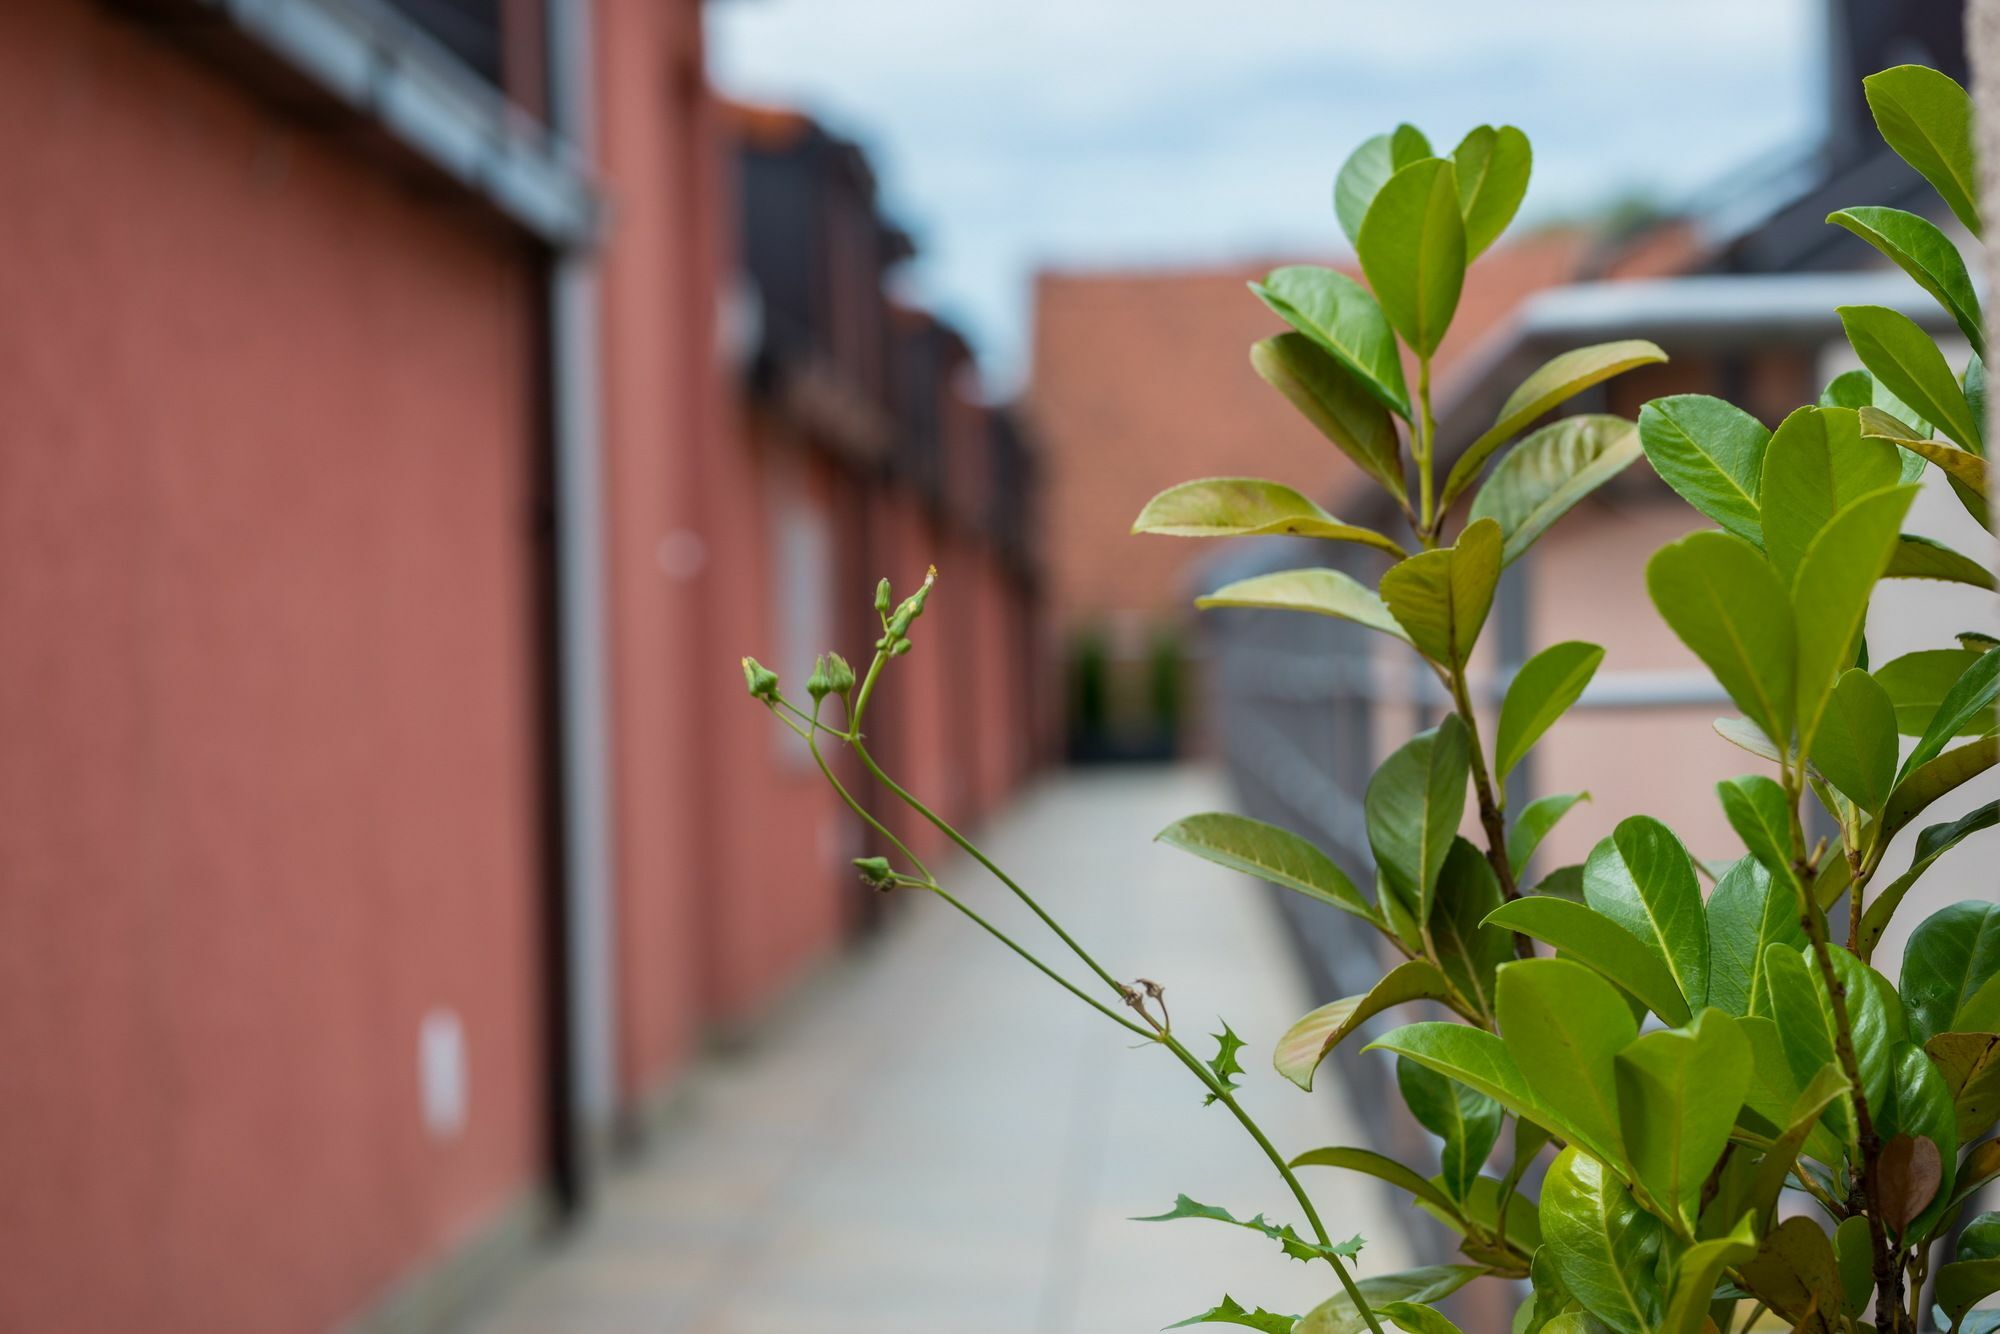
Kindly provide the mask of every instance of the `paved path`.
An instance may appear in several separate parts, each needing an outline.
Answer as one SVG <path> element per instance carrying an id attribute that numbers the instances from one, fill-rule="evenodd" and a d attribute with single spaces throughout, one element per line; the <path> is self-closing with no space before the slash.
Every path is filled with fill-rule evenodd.
<path id="1" fill-rule="evenodd" d="M 1231 1296 L 1298 1313 L 1334 1290 L 1329 1270 L 1288 1260 L 1261 1237 L 1203 1221 L 1141 1225 L 1126 1219 L 1167 1209 L 1179 1190 L 1239 1212 L 1298 1222 L 1290 1196 L 1223 1108 L 1205 1108 L 1190 1075 L 1159 1050 L 1142 1050 L 939 903 L 910 902 L 882 943 L 814 987 L 767 1042 L 697 1077 L 687 1116 L 642 1160 L 618 1174 L 591 1224 L 520 1282 L 478 1328 L 481 1334 L 1109 1334 L 1156 1330 Z M 1170 819 L 1223 802 L 1217 782 L 1196 770 L 1156 770 L 1054 778 L 1036 789 L 986 837 L 989 852 L 1044 898 L 1114 972 L 1163 980 L 1178 1032 L 1208 1032 L 1220 1013 L 1249 1041 L 1244 1099 L 1282 1150 L 1364 1141 L 1336 1090 L 1303 1095 L 1269 1069 L 1270 1044 L 1315 999 L 1303 994 L 1274 910 L 1251 883 L 1148 841 Z M 1367 1234 L 1364 1273 L 1408 1265 L 1398 1206 L 1370 1180 L 1320 1171 L 1316 1195 L 1336 1235 Z M 991 916 L 1028 930 L 1007 893 L 958 864 L 944 876 Z"/>

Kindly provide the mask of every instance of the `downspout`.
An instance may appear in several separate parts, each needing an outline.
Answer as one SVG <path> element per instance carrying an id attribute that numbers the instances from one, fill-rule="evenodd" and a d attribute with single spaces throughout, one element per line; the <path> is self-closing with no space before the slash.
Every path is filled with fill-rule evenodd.
<path id="1" fill-rule="evenodd" d="M 616 1109 L 612 770 L 607 712 L 608 667 L 601 453 L 598 257 L 588 248 L 568 248 L 552 259 L 547 297 L 550 420 L 555 518 L 556 660 L 562 835 L 560 955 L 553 980 L 562 1031 L 556 1033 L 560 1087 L 553 1107 L 557 1187 L 571 1208 L 586 1201 Z M 549 72 L 549 129 L 589 168 L 594 160 L 591 0 L 547 0 L 545 14 Z"/>

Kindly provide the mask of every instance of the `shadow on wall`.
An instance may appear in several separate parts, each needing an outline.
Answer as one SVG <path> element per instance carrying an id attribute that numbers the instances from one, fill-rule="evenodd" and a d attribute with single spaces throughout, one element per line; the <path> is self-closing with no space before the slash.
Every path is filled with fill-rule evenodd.
<path id="1" fill-rule="evenodd" d="M 1066 648 L 1067 711 L 1065 755 L 1071 764 L 1163 762 L 1183 754 L 1189 737 L 1187 639 L 1180 624 L 1110 620 L 1089 623 L 1074 634 Z"/>

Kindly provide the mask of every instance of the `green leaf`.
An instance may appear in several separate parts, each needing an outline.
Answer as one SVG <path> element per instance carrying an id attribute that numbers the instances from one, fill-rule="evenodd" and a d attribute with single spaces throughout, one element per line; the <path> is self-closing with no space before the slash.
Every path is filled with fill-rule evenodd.
<path id="1" fill-rule="evenodd" d="M 1896 775 L 1898 752 L 1896 712 L 1888 693 L 1870 674 L 1858 669 L 1847 669 L 1838 678 L 1812 745 L 1811 760 L 1826 780 L 1869 816 L 1878 816 L 1888 800 Z"/>
<path id="2" fill-rule="evenodd" d="M 1490 1097 L 1517 1116 L 1555 1131 L 1550 1112 L 1537 1102 L 1506 1044 L 1496 1035 L 1461 1023 L 1429 1021 L 1402 1026 L 1370 1044 L 1365 1050 L 1385 1050 L 1408 1058 Z"/>
<path id="3" fill-rule="evenodd" d="M 1647 585 L 1653 601 L 1676 635 L 1705 663 L 1740 709 L 1769 737 L 1780 742 L 1792 736 L 1799 654 L 1789 594 L 1758 550 L 1739 536 L 1699 531 L 1660 549 L 1647 564 Z"/>
<path id="4" fill-rule="evenodd" d="M 1588 388 L 1639 366 L 1664 362 L 1668 359 L 1658 346 L 1646 340 L 1626 340 L 1583 347 L 1557 355 L 1525 379 L 1504 402 L 1494 424 L 1473 441 L 1454 463 L 1441 492 L 1440 505 L 1447 508 L 1477 477 L 1482 467 L 1496 450 L 1550 410 Z"/>
<path id="5" fill-rule="evenodd" d="M 1672 1025 L 1687 1023 L 1690 1014 L 1686 1001 L 1663 962 L 1624 927 L 1588 906 L 1553 897 L 1531 896 L 1506 902 L 1487 917 L 1489 924 L 1525 934 L 1552 946 L 1564 957 L 1589 967 L 1622 988 Z"/>
<path id="6" fill-rule="evenodd" d="M 1261 1331 L 1265 1334 L 1291 1334 L 1299 1317 L 1273 1313 L 1260 1306 L 1253 1311 L 1243 1307 L 1226 1293 L 1220 1304 L 1198 1315 L 1165 1327 L 1172 1330 L 1202 1324 L 1230 1324 Z"/>
<path id="7" fill-rule="evenodd" d="M 1960 384 L 1932 339 L 1909 317 L 1890 308 L 1878 306 L 1845 306 L 1836 308 L 1850 343 L 1865 367 L 1883 385 L 1966 449 L 1979 453 L 1983 430 L 1974 419 Z M 1864 423 L 1873 420 L 1874 409 L 1862 409 Z"/>
<path id="8" fill-rule="evenodd" d="M 1304 1262 L 1325 1258 L 1331 1255 L 1351 1258 L 1361 1250 L 1361 1240 L 1357 1238 L 1328 1247 L 1307 1241 L 1290 1225 L 1273 1225 L 1261 1213 L 1248 1220 L 1239 1219 L 1220 1207 L 1203 1204 L 1184 1194 L 1179 1194 L 1172 1209 L 1159 1215 L 1135 1217 L 1129 1221 L 1149 1222 L 1197 1219 L 1219 1222 L 1259 1233 L 1279 1243 L 1287 1256 Z"/>
<path id="9" fill-rule="evenodd" d="M 1376 1312 L 1380 1316 L 1386 1316 L 1400 1329 L 1412 1334 L 1463 1334 L 1456 1325 L 1431 1308 L 1404 1301 L 1385 1304 Z"/>
<path id="10" fill-rule="evenodd" d="M 1518 881 L 1538 847 L 1560 819 L 1577 803 L 1590 800 L 1589 792 L 1552 794 L 1535 799 L 1522 808 L 1508 837 L 1508 844 L 1511 868 Z"/>
<path id="11" fill-rule="evenodd" d="M 1440 1162 L 1440 1179 L 1445 1193 L 1457 1202 L 1466 1199 L 1499 1135 L 1505 1115 L 1497 1101 L 1405 1057 L 1397 1062 L 1397 1079 L 1404 1101 L 1419 1124 L 1443 1140 Z"/>
<path id="12" fill-rule="evenodd" d="M 1859 1316 L 1865 1311 L 1874 1291 L 1873 1268 L 1873 1246 L 1870 1223 L 1865 1215 L 1856 1214 L 1841 1221 L 1834 1233 L 1834 1247 L 1837 1267 L 1842 1284 L 1844 1312 L 1851 1316 Z"/>
<path id="13" fill-rule="evenodd" d="M 1274 1052 L 1274 1065 L 1279 1073 L 1310 1092 L 1313 1075 L 1326 1056 L 1364 1021 L 1392 1006 L 1420 999 L 1442 1000 L 1449 990 L 1445 976 L 1428 960 L 1412 959 L 1399 965 L 1380 979 L 1367 993 L 1338 1000 L 1314 1010 L 1299 1020 L 1282 1036 Z"/>
<path id="14" fill-rule="evenodd" d="M 1673 1213 L 1692 1233 L 1699 1210 L 1702 1189 L 1729 1138 L 1752 1078 L 1752 1050 L 1730 1016 L 1712 1008 L 1702 1011 L 1688 1027 L 1644 1033 L 1617 1054 L 1615 1067 L 1622 1140 L 1638 1184 L 1643 1185 L 1652 1203 Z"/>
<path id="15" fill-rule="evenodd" d="M 1856 1062 L 1861 1073 L 1863 1094 L 1871 1108 L 1884 1106 L 1891 1090 L 1893 1049 L 1907 1037 L 1903 1003 L 1886 979 L 1840 947 L 1831 947 L 1830 956 L 1836 976 L 1844 987 Z M 1806 955 L 1773 947 L 1766 959 L 1778 1025 L 1792 1069 L 1802 1083 L 1835 1058 L 1834 1026 L 1828 993 L 1816 967 Z M 1844 1104 L 1832 1118 L 1837 1133 L 1851 1145 L 1854 1129 Z"/>
<path id="16" fill-rule="evenodd" d="M 1809 752 L 1821 713 L 1839 675 L 1853 664 L 1871 593 L 1895 549 L 1902 521 L 1919 488 L 1900 486 L 1867 494 L 1843 508 L 1813 540 L 1793 579 L 1791 599 L 1795 609 L 1797 656 L 1797 727 L 1802 746 Z"/>
<path id="17" fill-rule="evenodd" d="M 1953 486 L 1976 519 L 1991 528 L 1992 519 L 1981 504 L 1971 503 L 1984 500 L 1990 495 L 1987 461 L 1977 453 L 1909 435 L 1900 424 L 1871 409 L 1863 409 L 1859 415 L 1864 437 L 1886 440 L 1935 464 L 1947 474 Z"/>
<path id="18" fill-rule="evenodd" d="M 1865 77 L 1863 91 L 1881 135 L 1892 149 L 1930 182 L 1961 222 L 1976 236 L 1980 236 L 1979 178 L 1971 102 L 1964 89 L 1944 73 L 1921 65 L 1902 65 Z"/>
<path id="19" fill-rule="evenodd" d="M 1224 1021 L 1222 1033 L 1212 1035 L 1218 1046 L 1218 1054 L 1205 1063 L 1219 1086 L 1232 1091 L 1240 1086 L 1236 1078 L 1245 1072 L 1237 1056 L 1246 1044 Z M 1211 1105 L 1219 1099 L 1219 1094 L 1211 1093 L 1204 1098 L 1204 1105 Z"/>
<path id="20" fill-rule="evenodd" d="M 1954 1258 L 1958 1260 L 2000 1258 L 2000 1212 L 1986 1211 L 1974 1217 L 1963 1226 Z"/>
<path id="21" fill-rule="evenodd" d="M 1436 883 L 1463 814 L 1469 770 L 1468 738 L 1457 714 L 1448 714 L 1437 728 L 1418 734 L 1391 755 L 1373 775 L 1363 796 L 1368 839 L 1388 890 L 1399 897 L 1419 925 L 1428 921 Z"/>
<path id="22" fill-rule="evenodd" d="M 1709 1304 L 1724 1270 L 1751 1258 L 1756 1252 L 1757 1242 L 1749 1217 L 1745 1215 L 1726 1236 L 1697 1242 L 1686 1249 L 1675 1263 L 1671 1293 L 1658 1334 L 1700 1334 L 1709 1316 Z"/>
<path id="23" fill-rule="evenodd" d="M 1355 1284 L 1370 1307 L 1379 1308 L 1399 1301 L 1423 1304 L 1441 1300 L 1487 1271 L 1477 1267 L 1464 1265 L 1438 1265 L 1361 1279 Z M 1366 1329 L 1366 1322 L 1344 1292 L 1333 1297 L 1306 1315 L 1295 1329 L 1294 1334 L 1357 1334 Z"/>
<path id="24" fill-rule="evenodd" d="M 1789 415 L 1770 439 L 1763 461 L 1759 497 L 1764 549 L 1783 580 L 1791 581 L 1812 542 L 1840 511 L 1864 495 L 1899 484 L 1901 451 L 1886 441 L 1862 438 L 1857 413 L 1844 408 L 1801 408 Z"/>
<path id="25" fill-rule="evenodd" d="M 1290 332 L 1259 341 L 1252 346 L 1250 358 L 1255 371 L 1289 400 L 1299 412 L 1381 486 L 1400 499 L 1406 495 L 1403 467 L 1398 439 L 1389 412 L 1365 383 L 1305 334 Z"/>
<path id="26" fill-rule="evenodd" d="M 1922 1237 L 1944 1213 L 1954 1185 L 1958 1143 L 1952 1090 L 1924 1050 L 1913 1042 L 1896 1043 L 1892 1057 L 1892 1098 L 1889 1106 L 1882 1109 L 1878 1133 L 1886 1142 L 1900 1136 L 1930 1141 L 1939 1151 L 1940 1176 L 1929 1199 L 1901 1231 L 1905 1238 Z"/>
<path id="27" fill-rule="evenodd" d="M 1790 877 L 1790 828 L 1791 804 L 1780 784 L 1762 775 L 1747 775 L 1717 783 L 1717 792 L 1728 822 L 1743 842 L 1747 851 L 1775 875 Z"/>
<path id="28" fill-rule="evenodd" d="M 1933 802 L 2000 762 L 2000 739 L 1990 735 L 1947 751 L 1910 772 L 1900 779 L 1880 822 L 1880 838 L 1885 843 Z"/>
<path id="29" fill-rule="evenodd" d="M 1911 935 L 1905 951 L 1900 979 L 1900 991 L 1912 1040 L 1922 1043 L 1938 1032 L 1961 1031 L 1960 1014 L 1970 1000 L 2000 969 L 2000 904 L 1970 900 L 1949 905 L 1925 919 Z"/>
<path id="30" fill-rule="evenodd" d="M 1636 1021 L 1617 990 L 1587 966 L 1567 960 L 1536 958 L 1513 963 L 1499 973 L 1498 1008 L 1501 1036 L 1537 1102 L 1558 1120 L 1553 1129 L 1608 1162 L 1622 1162 L 1614 1058 L 1637 1035 Z"/>
<path id="31" fill-rule="evenodd" d="M 1979 356 L 1984 356 L 1984 331 L 1978 295 L 1959 251 L 1935 224 L 1915 214 L 1887 207 L 1852 207 L 1828 215 L 1827 222 L 1843 227 L 1863 239 L 1900 267 L 1950 314 Z"/>
<path id="32" fill-rule="evenodd" d="M 1307 1167 L 1329 1167 L 1358 1172 L 1370 1176 L 1406 1191 L 1417 1200 L 1429 1204 L 1449 1218 L 1458 1217 L 1459 1207 L 1439 1186 L 1404 1164 L 1372 1150 L 1347 1147 L 1327 1147 L 1309 1151 L 1294 1158 L 1288 1165 L 1292 1170 Z"/>
<path id="33" fill-rule="evenodd" d="M 1921 534 L 1903 533 L 1883 577 L 1926 579 L 1960 583 L 1991 591 L 1997 587 L 1994 574 L 1978 561 Z"/>
<path id="34" fill-rule="evenodd" d="M 1937 1303 L 1955 1328 L 1970 1309 L 1978 1302 L 2000 1290 L 2000 1258 L 1956 1261 L 1944 1265 L 1937 1271 L 1934 1292 Z"/>
<path id="35" fill-rule="evenodd" d="M 1706 924 L 1700 891 L 1692 861 L 1681 843 L 1665 825 L 1648 817 L 1634 816 L 1619 823 L 1612 836 L 1598 843 L 1585 865 L 1584 886 L 1587 904 L 1633 934 L 1666 967 L 1693 1013 L 1707 1005 L 1709 964 Z"/>
<path id="36" fill-rule="evenodd" d="M 1719 736 L 1749 753 L 1776 763 L 1784 763 L 1784 757 L 1765 732 L 1749 719 L 1740 717 L 1714 719 L 1713 729 Z"/>
<path id="37" fill-rule="evenodd" d="M 1643 407 L 1637 423 L 1643 450 L 1662 479 L 1694 507 L 1727 530 L 1755 545 L 1762 540 L 1758 499 L 1763 459 L 1771 434 L 1757 419 L 1721 399 L 1700 395 L 1682 395 L 1652 400 Z"/>
<path id="38" fill-rule="evenodd" d="M 1379 927 L 1382 920 L 1345 873 L 1314 845 L 1289 830 L 1231 813 L 1203 813 L 1184 818 L 1161 831 L 1155 839 L 1219 865 L 1259 878 L 1338 908 Z"/>
<path id="39" fill-rule="evenodd" d="M 1430 358 L 1442 340 L 1457 307 L 1467 262 L 1467 242 L 1454 171 L 1448 161 L 1429 157 L 1398 169 L 1375 195 L 1360 226 L 1356 247 L 1361 266 L 1390 324 L 1420 358 Z"/>
<path id="40" fill-rule="evenodd" d="M 1513 940 L 1505 931 L 1484 925 L 1487 915 L 1503 901 L 1498 881 L 1484 854 L 1463 837 L 1454 838 L 1438 877 L 1434 906 L 1429 916 L 1430 936 L 1437 961 L 1456 989 L 1482 1013 L 1492 1014 L 1496 968 L 1513 956 Z"/>
<path id="41" fill-rule="evenodd" d="M 1351 621 L 1408 642 L 1408 636 L 1377 594 L 1344 573 L 1332 569 L 1314 568 L 1267 573 L 1237 581 L 1195 601 L 1200 609 L 1235 607 L 1308 612 Z"/>
<path id="42" fill-rule="evenodd" d="M 1708 898 L 1706 909 L 1710 964 L 1708 1003 L 1738 1017 L 1771 1014 L 1771 1002 L 1764 967 L 1764 953 L 1774 943 L 1796 950 L 1806 943 L 1796 895 L 1788 882 L 1774 882 L 1771 871 L 1754 857 L 1745 857 L 1723 875 Z"/>
<path id="43" fill-rule="evenodd" d="M 1661 1221 L 1639 1208 L 1631 1194 L 1604 1164 L 1573 1145 L 1560 1153 L 1548 1170 L 1542 1191 L 1540 1216 L 1545 1245 L 1565 1286 L 1585 1310 L 1625 1334 L 1654 1330 L 1662 1312 L 1662 1300 L 1653 1275 L 1667 1235 Z"/>
<path id="44" fill-rule="evenodd" d="M 1379 533 L 1335 518 L 1306 496 L 1282 484 L 1252 478 L 1210 478 L 1183 483 L 1162 492 L 1149 501 L 1132 525 L 1132 533 L 1182 537 L 1223 537 L 1291 535 L 1349 541 L 1381 549 L 1399 557 L 1405 554 L 1399 544 Z"/>
<path id="45" fill-rule="evenodd" d="M 1935 1033 L 1925 1044 L 1925 1052 L 1935 1064 L 1953 1103 L 1956 1138 L 1963 1145 L 1985 1133 L 2000 1116 L 2000 1033 Z"/>
<path id="46" fill-rule="evenodd" d="M 1862 957 L 1869 957 L 1906 893 L 1938 858 L 1971 834 L 2000 823 L 2000 801 L 1986 803 L 1956 820 L 1929 826 L 1919 833 L 1910 867 L 1869 901 L 1862 920 L 1859 944 Z"/>
<path id="47" fill-rule="evenodd" d="M 1908 776 L 1920 766 L 1937 757 L 1952 738 L 1967 730 L 1983 734 L 1995 726 L 1996 701 L 2000 701 L 2000 647 L 1987 651 L 1969 665 L 1943 696 L 1934 715 L 1903 765 L 1900 776 Z"/>
<path id="48" fill-rule="evenodd" d="M 1835 1063 L 1823 1066 L 1804 1085 L 1782 1116 L 1774 1118 L 1781 1131 L 1758 1163 L 1747 1197 L 1759 1221 L 1768 1226 L 1773 1217 L 1788 1174 L 1793 1168 L 1802 1147 L 1812 1142 L 1817 1157 L 1838 1158 L 1838 1146 L 1827 1144 L 1820 1123 L 1827 1110 L 1838 1101 L 1845 1110 L 1850 1086 Z M 1755 1020 L 1746 1031 L 1755 1033 Z"/>
<path id="49" fill-rule="evenodd" d="M 1792 1089 L 1802 1089 L 1824 1068 L 1837 1062 L 1832 1028 L 1819 998 L 1823 993 L 1802 951 L 1775 944 L 1766 950 L 1765 967 L 1773 1014 L 1785 1057 L 1793 1076 Z M 1842 1144 L 1853 1145 L 1855 1130 L 1849 1103 L 1844 1097 L 1826 1113 L 1826 1125 Z"/>
<path id="50" fill-rule="evenodd" d="M 1926 439 L 1933 434 L 1933 427 L 1915 411 L 1881 384 L 1866 370 L 1854 369 L 1837 376 L 1820 396 L 1818 405 L 1823 407 L 1874 408 L 1902 423 L 1906 423 L 1913 429 L 1907 433 Z M 1924 459 L 1911 455 L 1902 459 L 1903 471 L 1900 480 L 1906 482 L 1918 480 L 1924 468 Z"/>
<path id="51" fill-rule="evenodd" d="M 1334 204 L 1337 220 L 1351 243 L 1357 243 L 1362 222 L 1380 187 L 1399 169 L 1435 155 L 1427 139 L 1415 126 L 1400 124 L 1393 133 L 1373 136 L 1356 148 L 1339 170 L 1334 185 Z"/>
<path id="52" fill-rule="evenodd" d="M 1468 513 L 1473 521 L 1488 517 L 1498 522 L 1504 535 L 1502 564 L 1510 564 L 1526 552 L 1548 527 L 1594 490 L 1605 484 L 1640 456 L 1640 446 L 1633 423 L 1612 415 L 1581 415 L 1562 419 L 1534 433 L 1509 452 L 1482 486 Z"/>
<path id="53" fill-rule="evenodd" d="M 1920 738 L 1929 728 L 1941 702 L 1970 667 L 1978 661 L 1984 650 L 1961 648 L 1921 650 L 1898 657 L 1875 670 L 1874 675 L 1889 696 L 1895 708 L 1899 733 Z M 1959 735 L 1978 735 L 1990 729 L 1988 720 L 1975 717 L 1959 729 Z"/>
<path id="54" fill-rule="evenodd" d="M 1737 1271 L 1745 1287 L 1773 1311 L 1794 1323 L 1797 1330 L 1821 1334 L 1832 1329 L 1831 1316 L 1841 1308 L 1844 1292 L 1830 1241 L 1814 1219 L 1802 1215 L 1787 1220 L 1765 1236 L 1754 1257 L 1739 1263 Z"/>
<path id="55" fill-rule="evenodd" d="M 1499 526 L 1488 518 L 1469 523 L 1453 546 L 1422 552 L 1398 563 L 1383 575 L 1380 586 L 1382 598 L 1415 647 L 1429 659 L 1447 667 L 1463 667 L 1469 659 L 1492 602 L 1501 567 L 1502 538 Z"/>
<path id="56" fill-rule="evenodd" d="M 1394 335 L 1380 306 L 1362 285 L 1336 269 L 1299 265 L 1277 268 L 1252 289 L 1275 313 L 1347 368 L 1382 405 L 1408 421 L 1410 414 L 1408 393 Z"/>
<path id="57" fill-rule="evenodd" d="M 1451 154 L 1466 238 L 1466 263 L 1470 263 L 1497 239 L 1514 217 L 1526 193 L 1532 168 L 1532 149 L 1526 134 L 1512 126 L 1493 127 L 1481 124 L 1469 132 Z"/>

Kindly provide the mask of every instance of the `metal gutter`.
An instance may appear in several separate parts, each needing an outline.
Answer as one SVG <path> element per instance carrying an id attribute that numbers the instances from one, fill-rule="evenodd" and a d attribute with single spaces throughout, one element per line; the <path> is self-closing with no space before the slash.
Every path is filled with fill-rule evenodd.
<path id="1" fill-rule="evenodd" d="M 553 249 L 572 249 L 593 243 L 599 227 L 600 203 L 587 172 L 559 129 L 543 127 L 406 17 L 378 0 L 120 0 L 121 8 L 167 34 L 183 38 L 226 62 L 254 54 L 276 63 L 324 100 L 378 131 L 423 167 L 438 174 Z"/>

